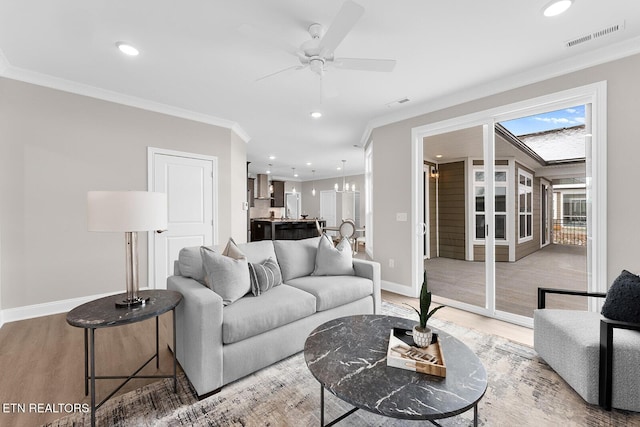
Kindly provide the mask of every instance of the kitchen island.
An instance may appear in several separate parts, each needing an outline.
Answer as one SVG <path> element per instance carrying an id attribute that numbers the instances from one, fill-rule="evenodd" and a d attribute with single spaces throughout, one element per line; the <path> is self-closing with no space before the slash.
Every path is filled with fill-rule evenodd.
<path id="1" fill-rule="evenodd" d="M 251 241 L 268 240 L 298 240 L 318 236 L 318 232 L 315 223 L 317 219 L 282 219 L 256 218 L 251 220 Z M 326 221 L 322 220 L 318 220 L 321 227 L 325 227 Z"/>

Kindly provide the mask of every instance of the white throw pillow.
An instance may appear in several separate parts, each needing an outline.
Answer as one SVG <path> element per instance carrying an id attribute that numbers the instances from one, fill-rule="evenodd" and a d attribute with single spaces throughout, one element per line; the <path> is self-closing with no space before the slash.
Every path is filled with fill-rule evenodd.
<path id="1" fill-rule="evenodd" d="M 222 254 L 217 253 L 208 247 L 202 246 L 200 250 L 206 274 L 205 279 L 206 285 L 222 297 L 225 306 L 230 304 L 241 298 L 251 290 L 251 285 L 247 259 L 237 247 L 234 241 L 231 238 Z"/>
<path id="2" fill-rule="evenodd" d="M 312 275 L 321 276 L 354 275 L 352 255 L 352 249 L 347 239 L 343 238 L 335 248 L 332 241 L 328 235 L 324 234 L 320 239 L 316 256 L 315 268 Z"/>

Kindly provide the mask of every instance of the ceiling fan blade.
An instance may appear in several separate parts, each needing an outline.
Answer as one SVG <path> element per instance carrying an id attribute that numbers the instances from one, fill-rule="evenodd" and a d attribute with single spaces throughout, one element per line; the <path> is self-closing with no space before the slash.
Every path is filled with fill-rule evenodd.
<path id="1" fill-rule="evenodd" d="M 243 24 L 236 30 L 241 34 L 250 39 L 271 47 L 288 53 L 297 57 L 298 55 L 299 48 L 282 39 L 273 32 L 247 24 Z"/>
<path id="2" fill-rule="evenodd" d="M 332 54 L 337 47 L 351 30 L 363 14 L 365 9 L 361 6 L 350 0 L 346 0 L 342 7 L 323 37 L 320 42 L 320 51 L 322 56 L 328 56 Z"/>
<path id="3" fill-rule="evenodd" d="M 256 82 L 259 81 L 263 80 L 276 75 L 282 73 L 286 72 L 290 70 L 299 70 L 305 68 L 306 68 L 306 66 L 300 65 L 294 65 L 296 66 L 291 66 L 277 71 L 261 77 L 255 80 Z"/>
<path id="4" fill-rule="evenodd" d="M 335 58 L 334 63 L 336 68 L 367 71 L 386 72 L 391 72 L 394 68 L 396 64 L 396 60 L 378 59 L 352 58 Z"/>

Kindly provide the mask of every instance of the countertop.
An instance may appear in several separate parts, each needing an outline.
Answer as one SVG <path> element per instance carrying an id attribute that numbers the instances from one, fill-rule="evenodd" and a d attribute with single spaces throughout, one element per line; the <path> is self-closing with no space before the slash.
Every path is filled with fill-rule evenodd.
<path id="1" fill-rule="evenodd" d="M 283 223 L 304 222 L 314 222 L 317 220 L 314 218 L 310 219 L 310 218 L 305 219 L 299 218 L 301 219 L 295 219 L 267 218 L 252 218 L 251 221 L 264 222 Z M 318 218 L 318 221 L 325 221 L 323 220 L 319 220 Z"/>

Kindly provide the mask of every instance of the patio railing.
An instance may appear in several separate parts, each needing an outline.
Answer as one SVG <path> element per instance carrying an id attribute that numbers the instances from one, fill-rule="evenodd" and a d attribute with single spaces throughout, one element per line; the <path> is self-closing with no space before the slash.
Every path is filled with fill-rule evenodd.
<path id="1" fill-rule="evenodd" d="M 585 246 L 587 241 L 587 235 L 586 218 L 580 217 L 569 217 L 562 219 L 553 219 L 553 243 L 556 244 L 572 245 Z"/>

